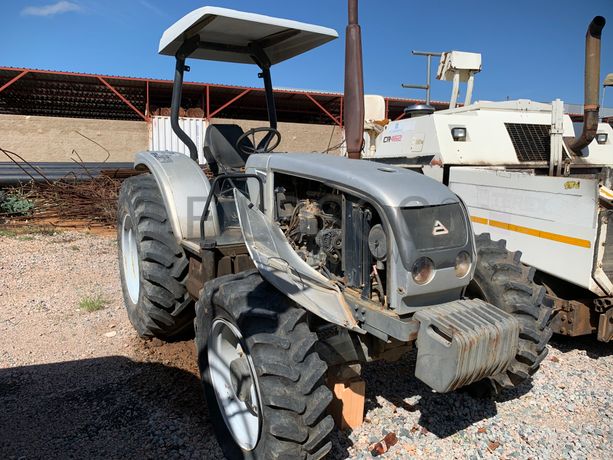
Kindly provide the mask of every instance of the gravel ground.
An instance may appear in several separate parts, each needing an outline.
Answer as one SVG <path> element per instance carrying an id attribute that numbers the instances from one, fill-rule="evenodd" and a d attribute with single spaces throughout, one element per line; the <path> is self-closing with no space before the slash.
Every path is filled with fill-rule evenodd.
<path id="1" fill-rule="evenodd" d="M 213 436 L 199 384 L 192 340 L 168 344 L 140 340 L 131 328 L 122 306 L 114 237 L 71 233 L 52 235 L 26 235 L 0 238 L 0 458 L 221 458 L 221 452 Z M 376 363 L 365 367 L 367 394 L 367 422 L 353 433 L 335 431 L 331 459 L 371 457 L 370 446 L 392 431 L 399 440 L 382 458 L 591 458 L 610 458 L 613 447 L 612 405 L 613 401 L 613 346 L 587 338 L 552 341 L 549 355 L 534 380 L 494 400 L 477 400 L 462 392 L 439 396 L 411 376 L 415 358 L 413 354 L 396 363 Z M 87 296 L 105 299 L 105 308 L 91 313 L 81 310 L 78 303 Z"/>

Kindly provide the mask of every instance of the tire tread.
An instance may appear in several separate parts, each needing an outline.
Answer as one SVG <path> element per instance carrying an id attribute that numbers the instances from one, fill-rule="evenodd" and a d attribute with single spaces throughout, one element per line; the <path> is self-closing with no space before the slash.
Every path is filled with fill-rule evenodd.
<path id="1" fill-rule="evenodd" d="M 174 237 L 162 197 L 155 179 L 148 173 L 127 178 L 123 183 L 118 198 L 118 238 L 120 242 L 121 228 L 125 214 L 129 212 L 135 229 L 139 251 L 139 261 L 142 271 L 139 301 L 136 306 L 130 301 L 122 281 L 125 302 L 130 320 L 139 334 L 144 338 L 156 337 L 163 339 L 170 339 L 180 335 L 191 328 L 194 315 L 194 303 L 190 298 L 185 285 L 189 265 L 187 256 Z"/>
<path id="2" fill-rule="evenodd" d="M 317 337 L 308 327 L 306 313 L 264 280 L 256 269 L 237 274 L 221 277 L 206 283 L 196 307 L 196 342 L 199 355 L 206 349 L 206 336 L 199 331 L 212 321 L 218 308 L 227 311 L 239 325 L 255 366 L 258 377 L 263 407 L 263 429 L 260 444 L 250 455 L 254 458 L 307 458 L 320 459 L 331 449 L 327 438 L 334 426 L 331 417 L 326 415 L 326 409 L 332 398 L 332 394 L 325 384 L 324 377 L 328 367 L 319 357 L 314 348 Z M 222 444 L 222 448 L 227 456 L 234 457 L 236 452 Z M 204 377 L 205 369 L 200 369 Z"/>
<path id="3" fill-rule="evenodd" d="M 490 378 L 496 390 L 517 386 L 535 373 L 548 352 L 547 345 L 552 333 L 549 323 L 552 312 L 551 307 L 545 303 L 545 289 L 534 282 L 534 268 L 521 264 L 521 251 L 507 251 L 505 240 L 494 241 L 487 232 L 476 236 L 477 255 L 477 265 L 473 282 L 482 294 L 485 300 L 512 315 L 518 320 L 520 327 L 518 352 L 508 369 L 504 372 Z"/>

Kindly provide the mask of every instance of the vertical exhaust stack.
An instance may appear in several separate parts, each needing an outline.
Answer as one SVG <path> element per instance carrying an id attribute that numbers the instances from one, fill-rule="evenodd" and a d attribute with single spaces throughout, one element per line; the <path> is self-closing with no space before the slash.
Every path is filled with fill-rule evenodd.
<path id="1" fill-rule="evenodd" d="M 348 0 L 348 24 L 346 28 L 345 74 L 344 89 L 344 112 L 346 145 L 349 159 L 360 159 L 363 141 L 364 121 L 364 99 L 362 53 L 361 30 L 358 21 L 358 0 Z"/>
<path id="2" fill-rule="evenodd" d="M 601 34 L 606 22 L 605 18 L 601 16 L 596 16 L 591 22 L 588 27 L 586 35 L 585 53 L 584 114 L 583 128 L 581 134 L 570 141 L 568 145 L 571 150 L 577 154 L 584 148 L 591 143 L 596 134 L 598 126 L 599 98 L 600 72 Z"/>

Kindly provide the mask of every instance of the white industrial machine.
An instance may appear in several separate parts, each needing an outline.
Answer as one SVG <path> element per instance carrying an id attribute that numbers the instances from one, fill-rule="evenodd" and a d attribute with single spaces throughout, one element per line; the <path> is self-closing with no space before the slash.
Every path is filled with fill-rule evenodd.
<path id="1" fill-rule="evenodd" d="M 562 101 L 545 104 L 527 100 L 470 103 L 474 74 L 481 70 L 480 56 L 470 53 L 451 52 L 442 54 L 437 78 L 453 81 L 452 108 L 435 112 L 430 106 L 405 109 L 406 119 L 390 122 L 362 153 L 364 157 L 417 170 L 448 185 L 467 204 L 476 235 L 489 233 L 493 239 L 504 239 L 511 251 L 521 251 L 522 262 L 535 269 L 535 281 L 544 286 L 554 306 L 553 329 L 556 333 L 574 336 L 595 333 L 600 341 L 610 341 L 613 335 L 613 171 L 613 129 L 609 123 L 599 123 L 600 41 L 605 18 L 598 16 L 590 23 L 586 36 L 585 114 L 582 132 L 576 133 L 570 115 L 564 114 Z M 460 80 L 467 83 L 467 103 L 462 107 L 455 107 Z"/>

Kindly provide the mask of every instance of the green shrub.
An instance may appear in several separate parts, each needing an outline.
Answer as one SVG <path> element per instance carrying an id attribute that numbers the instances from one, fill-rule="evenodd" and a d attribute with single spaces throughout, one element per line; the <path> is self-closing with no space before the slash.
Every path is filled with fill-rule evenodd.
<path id="1" fill-rule="evenodd" d="M 19 193 L 6 193 L 2 192 L 0 195 L 0 213 L 22 216 L 23 215 L 28 215 L 34 207 L 34 203 L 21 194 Z"/>

